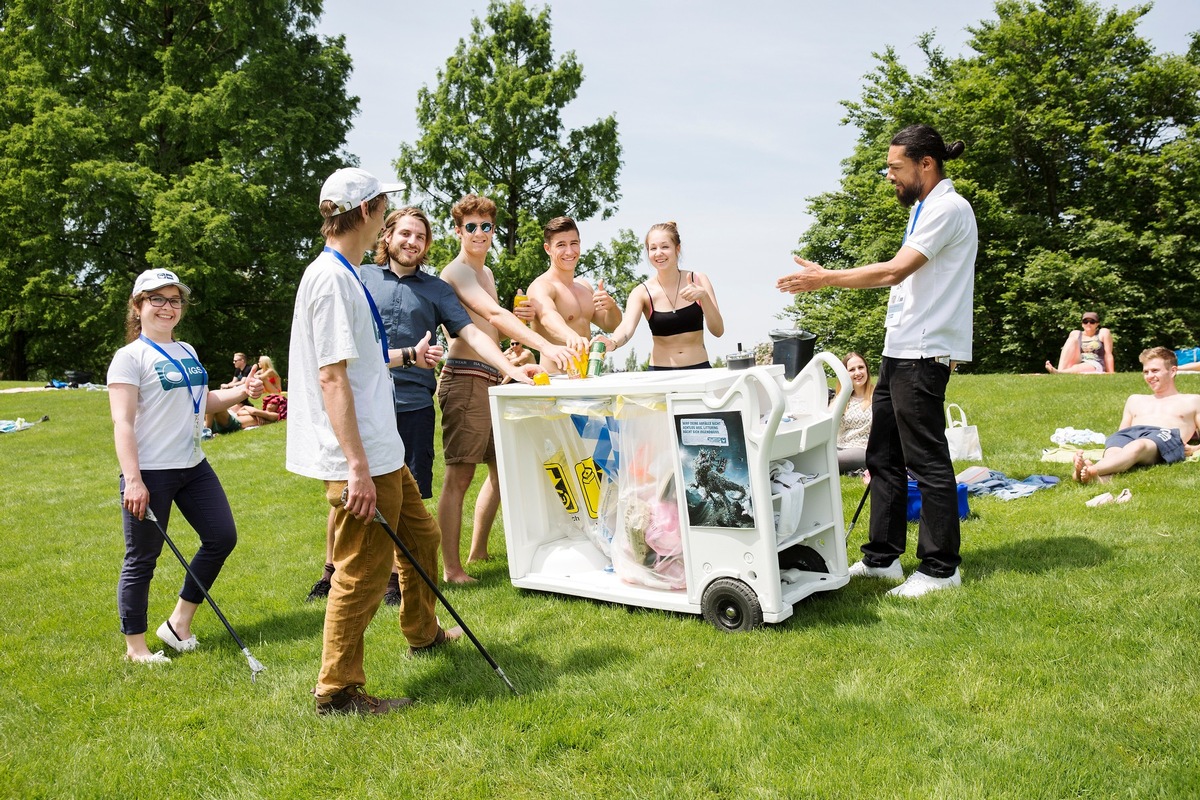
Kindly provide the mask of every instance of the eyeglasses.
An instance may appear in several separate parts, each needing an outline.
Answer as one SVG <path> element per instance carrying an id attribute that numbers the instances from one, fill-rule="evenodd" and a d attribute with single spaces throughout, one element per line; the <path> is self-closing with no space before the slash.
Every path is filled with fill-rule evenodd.
<path id="1" fill-rule="evenodd" d="M 478 229 L 485 233 L 490 233 L 493 229 L 493 223 L 488 222 L 480 223 L 469 222 L 463 225 L 464 229 L 469 233 L 473 233 Z"/>
<path id="2" fill-rule="evenodd" d="M 169 304 L 173 309 L 181 309 L 185 304 L 185 300 L 181 297 L 167 297 L 159 295 L 150 295 L 147 299 L 152 306 L 156 308 L 161 308 Z"/>
<path id="3" fill-rule="evenodd" d="M 1099 321 L 1098 318 L 1083 318 L 1082 321 L 1083 324 L 1098 324 Z"/>

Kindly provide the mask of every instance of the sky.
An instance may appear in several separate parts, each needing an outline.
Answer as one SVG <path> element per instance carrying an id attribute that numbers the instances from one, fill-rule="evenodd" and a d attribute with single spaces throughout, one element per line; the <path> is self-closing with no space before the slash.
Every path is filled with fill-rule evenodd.
<path id="1" fill-rule="evenodd" d="M 806 212 L 809 197 L 839 189 L 842 160 L 851 155 L 858 131 L 843 124 L 842 101 L 860 99 L 865 76 L 876 64 L 872 55 L 893 46 L 911 71 L 923 72 L 925 63 L 915 41 L 929 31 L 949 58 L 968 53 L 969 28 L 995 16 L 992 0 L 926 0 L 922 4 L 867 0 L 819 3 L 808 0 L 752 0 L 744 5 L 710 0 L 571 0 L 528 5 L 550 8 L 555 56 L 574 50 L 585 77 L 575 100 L 562 113 L 566 128 L 582 127 L 615 114 L 623 158 L 619 210 L 608 220 L 579 220 L 583 246 L 610 240 L 620 229 L 631 229 L 641 239 L 653 223 L 676 220 L 682 241 L 680 267 L 709 275 L 726 325 L 721 339 L 705 334 L 711 360 L 767 340 L 771 329 L 792 326 L 776 318 L 791 302 L 774 288 L 775 278 L 792 271 L 791 253 L 813 220 Z M 347 89 L 361 100 L 345 149 L 384 181 L 396 179 L 392 165 L 402 142 L 415 143 L 417 91 L 437 84 L 437 75 L 461 39 L 470 38 L 472 19 L 486 16 L 487 0 L 442 0 L 367 4 L 358 0 L 326 0 L 319 30 L 323 35 L 344 35 L 354 66 Z M 1157 0 L 1138 28 L 1158 53 L 1185 53 L 1190 32 L 1200 29 L 1196 0 Z M 618 351 L 619 359 L 634 347 L 642 361 L 650 354 L 650 335 L 643 321 L 630 344 Z M 1132 8 L 1132 0 L 1109 0 L 1102 7 Z M 653 274 L 642 254 L 641 275 Z M 948 143 L 956 132 L 943 130 Z"/>

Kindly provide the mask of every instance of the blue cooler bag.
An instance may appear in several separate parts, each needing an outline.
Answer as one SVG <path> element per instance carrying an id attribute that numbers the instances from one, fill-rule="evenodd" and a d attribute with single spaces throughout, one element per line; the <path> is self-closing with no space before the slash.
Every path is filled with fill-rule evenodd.
<path id="1" fill-rule="evenodd" d="M 907 510 L 907 521 L 911 522 L 919 520 L 921 504 L 921 496 L 917 486 L 917 482 L 910 480 L 908 484 Z M 967 519 L 969 512 L 967 484 L 957 483 L 958 507 L 960 519 Z"/>

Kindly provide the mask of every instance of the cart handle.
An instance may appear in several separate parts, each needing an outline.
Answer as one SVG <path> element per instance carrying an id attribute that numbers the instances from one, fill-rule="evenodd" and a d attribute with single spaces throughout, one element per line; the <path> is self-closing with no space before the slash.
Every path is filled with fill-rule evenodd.
<path id="1" fill-rule="evenodd" d="M 707 396 L 700 398 L 709 409 L 718 410 L 728 406 L 736 395 L 741 394 L 747 396 L 750 401 L 750 423 L 744 432 L 747 437 L 760 447 L 764 439 L 773 437 L 783 414 L 785 404 L 783 395 L 777 382 L 765 367 L 751 367 L 740 376 L 720 398 L 711 399 Z M 770 410 L 767 421 L 760 427 L 758 421 L 761 414 L 758 393 L 750 390 L 748 383 L 752 380 L 761 386 L 767 395 L 770 402 Z"/>
<path id="2" fill-rule="evenodd" d="M 805 382 L 812 383 L 813 400 L 817 402 L 818 408 L 826 402 L 827 387 L 824 383 L 824 370 L 811 370 L 815 362 L 822 362 L 834 372 L 841 387 L 829 409 L 834 419 L 840 420 L 851 395 L 852 387 L 848 372 L 840 360 L 826 350 L 815 354 L 809 364 L 790 381 L 784 381 L 783 390 L 788 395 L 801 391 Z"/>

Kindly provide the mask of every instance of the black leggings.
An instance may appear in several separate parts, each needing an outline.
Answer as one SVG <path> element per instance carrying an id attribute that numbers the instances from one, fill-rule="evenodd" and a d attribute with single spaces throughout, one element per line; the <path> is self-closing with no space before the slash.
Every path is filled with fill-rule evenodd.
<path id="1" fill-rule="evenodd" d="M 238 540 L 230 506 L 218 478 L 208 462 L 204 460 L 192 468 L 142 471 L 141 477 L 149 493 L 149 506 L 167 533 L 172 503 L 177 506 L 187 521 L 198 533 L 202 544 L 190 563 L 191 568 L 206 589 L 212 585 Z M 126 552 L 118 585 L 118 609 L 122 633 L 129 635 L 147 632 L 148 588 L 165 541 L 156 526 L 149 518 L 138 520 L 123 508 L 123 521 Z M 187 602 L 203 603 L 203 592 L 190 575 L 186 575 L 179 597 Z M 123 496 L 125 482 L 121 475 L 120 488 Z"/>

